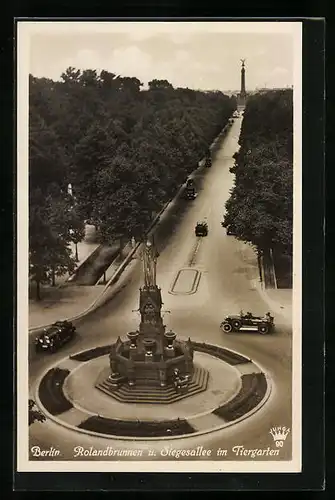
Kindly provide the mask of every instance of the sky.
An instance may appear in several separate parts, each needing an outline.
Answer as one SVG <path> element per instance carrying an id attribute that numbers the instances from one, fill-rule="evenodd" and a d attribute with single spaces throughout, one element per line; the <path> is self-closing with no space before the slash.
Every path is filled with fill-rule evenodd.
<path id="1" fill-rule="evenodd" d="M 139 78 L 146 89 L 148 81 L 155 79 L 166 79 L 176 87 L 186 87 L 205 90 L 238 90 L 240 86 L 240 59 L 245 59 L 247 91 L 265 87 L 270 88 L 291 86 L 294 80 L 293 71 L 294 66 L 293 33 L 297 23 L 279 22 L 254 23 L 202 22 L 124 22 L 49 22 L 21 23 L 29 26 L 29 72 L 37 77 L 47 77 L 57 81 L 68 66 L 78 69 L 95 69 L 99 72 L 103 69 L 119 75 Z"/>

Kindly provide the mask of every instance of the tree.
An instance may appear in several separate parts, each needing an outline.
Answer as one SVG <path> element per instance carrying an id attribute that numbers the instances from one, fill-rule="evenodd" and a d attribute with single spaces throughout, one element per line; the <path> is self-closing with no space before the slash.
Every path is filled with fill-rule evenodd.
<path id="1" fill-rule="evenodd" d="M 96 181 L 100 169 L 103 169 L 105 161 L 114 154 L 117 148 L 118 141 L 118 137 L 125 137 L 126 135 L 117 120 L 104 123 L 94 121 L 86 133 L 76 146 L 73 159 L 73 180 L 76 187 L 76 194 L 77 211 L 86 219 L 92 218 L 93 202 L 98 195 Z"/>
<path id="2" fill-rule="evenodd" d="M 50 282 L 55 286 L 55 277 L 60 276 L 68 272 L 73 272 L 75 265 L 74 259 L 71 256 L 71 251 L 67 246 L 70 240 L 69 228 L 69 215 L 68 206 L 66 200 L 58 199 L 49 194 L 45 196 L 40 189 L 36 189 L 30 192 L 29 217 L 29 271 L 30 277 L 36 284 L 36 299 L 41 300 L 40 289 L 41 284 Z"/>
<path id="3" fill-rule="evenodd" d="M 43 190 L 47 189 L 49 185 L 53 184 L 62 185 L 67 176 L 67 160 L 63 150 L 59 143 L 59 139 L 55 131 L 46 122 L 34 108 L 30 108 L 30 115 L 29 140 L 29 180 L 32 187 L 37 186 Z"/>
<path id="4" fill-rule="evenodd" d="M 173 85 L 169 82 L 167 80 L 163 80 L 153 79 L 148 83 L 149 89 L 150 90 L 158 90 L 156 89 L 163 90 L 169 89 L 173 90 Z"/>
<path id="5" fill-rule="evenodd" d="M 175 193 L 206 152 L 214 138 L 226 124 L 234 108 L 234 101 L 220 92 L 204 92 L 187 89 L 176 89 L 166 80 L 153 79 L 149 84 L 149 91 L 141 91 L 142 83 L 137 77 L 119 75 L 103 70 L 99 74 L 93 69 L 77 69 L 69 66 L 62 75 L 60 83 L 31 77 L 31 100 L 30 141 L 31 155 L 30 178 L 31 202 L 30 245 L 31 275 L 38 284 L 53 279 L 56 275 L 70 270 L 73 264 L 67 248 L 71 240 L 77 245 L 83 235 L 83 220 L 92 218 L 99 228 L 101 241 L 110 241 L 119 238 L 121 246 L 124 239 L 133 236 L 142 238 L 154 216 Z M 64 195 L 68 181 L 75 186 L 76 207 L 69 211 Z M 45 200 L 38 193 L 42 190 Z"/>
<path id="6" fill-rule="evenodd" d="M 230 171 L 235 174 L 235 184 L 226 205 L 226 212 L 224 216 L 223 226 L 231 228 L 238 238 L 255 246 L 259 252 L 266 253 L 275 248 L 289 255 L 292 254 L 293 194 L 292 143 L 293 132 L 292 127 L 292 90 L 287 91 L 275 91 L 251 97 L 246 106 L 240 139 L 240 149 L 234 156 L 235 164 Z"/>
<path id="7" fill-rule="evenodd" d="M 113 88 L 115 88 L 115 79 L 116 75 L 113 73 L 109 72 L 105 70 L 102 70 L 100 73 L 99 78 L 102 87 Z"/>
<path id="8" fill-rule="evenodd" d="M 97 71 L 95 70 L 87 69 L 82 72 L 79 78 L 79 83 L 84 87 L 93 87 L 97 86 L 98 82 L 98 78 Z"/>
<path id="9" fill-rule="evenodd" d="M 130 238 L 133 236 L 140 237 L 148 226 L 151 220 L 151 211 L 152 205 L 145 201 L 150 198 L 150 192 L 145 193 L 140 185 L 146 184 L 139 171 L 135 162 L 128 163 L 124 158 L 118 156 L 99 173 L 98 181 L 99 193 L 95 201 L 94 218 L 99 220 L 99 229 L 102 240 L 109 242 L 119 237 L 121 249 L 125 237 Z"/>
<path id="10" fill-rule="evenodd" d="M 81 72 L 80 70 L 76 70 L 75 68 L 70 66 L 66 69 L 64 73 L 61 74 L 61 80 L 66 84 L 76 84 L 80 83 L 80 78 Z"/>

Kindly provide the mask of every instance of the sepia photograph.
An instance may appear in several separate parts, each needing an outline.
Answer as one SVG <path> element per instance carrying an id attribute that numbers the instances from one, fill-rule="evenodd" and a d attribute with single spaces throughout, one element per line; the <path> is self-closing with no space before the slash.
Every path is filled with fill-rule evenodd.
<path id="1" fill-rule="evenodd" d="M 302 22 L 204 21 L 167 22 L 159 21 L 20 21 L 17 25 L 17 466 L 18 472 L 301 472 L 301 339 L 302 100 Z"/>

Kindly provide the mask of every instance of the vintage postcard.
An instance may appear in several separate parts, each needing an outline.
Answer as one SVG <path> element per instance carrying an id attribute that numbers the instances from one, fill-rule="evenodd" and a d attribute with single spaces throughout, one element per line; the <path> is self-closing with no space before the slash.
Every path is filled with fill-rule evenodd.
<path id="1" fill-rule="evenodd" d="M 17 23 L 17 168 L 18 265 L 17 324 L 17 471 L 22 472 L 86 471 L 129 472 L 301 472 L 301 276 L 302 22 L 165 22 L 21 21 Z"/>

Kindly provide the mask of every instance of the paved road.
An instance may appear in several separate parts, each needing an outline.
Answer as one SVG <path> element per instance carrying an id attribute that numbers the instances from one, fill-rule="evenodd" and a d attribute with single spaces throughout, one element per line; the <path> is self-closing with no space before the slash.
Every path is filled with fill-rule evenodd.
<path id="1" fill-rule="evenodd" d="M 218 327 L 225 314 L 238 312 L 242 309 L 252 311 L 257 314 L 263 314 L 269 309 L 251 282 L 257 275 L 256 261 L 250 259 L 250 252 L 232 236 L 227 236 L 221 225 L 225 202 L 233 183 L 233 176 L 228 170 L 233 164 L 232 156 L 237 149 L 241 120 L 237 119 L 216 154 L 211 168 L 206 171 L 204 177 L 196 179 L 199 189 L 199 196 L 193 201 L 177 203 L 170 209 L 176 214 L 172 219 L 176 222 L 173 227 L 163 219 L 157 233 L 157 243 L 160 253 L 157 272 L 157 281 L 162 290 L 164 309 L 169 310 L 164 317 L 168 329 L 172 329 L 180 336 L 219 344 L 240 352 L 253 359 L 272 377 L 273 391 L 268 403 L 258 412 L 245 421 L 214 434 L 169 442 L 176 448 L 186 448 L 202 445 L 215 450 L 219 447 L 228 449 L 236 445 L 242 445 L 246 448 L 260 448 L 274 445 L 269 432 L 270 427 L 277 425 L 291 426 L 291 326 L 284 323 L 286 319 L 276 315 L 277 333 L 265 337 L 254 333 L 223 334 Z M 30 390 L 33 397 L 36 382 L 43 372 L 52 363 L 71 353 L 97 345 L 104 345 L 138 326 L 139 318 L 137 313 L 132 311 L 138 307 L 138 291 L 142 277 L 141 263 L 139 259 L 133 264 L 129 283 L 114 299 L 78 323 L 78 340 L 50 357 L 32 355 L 30 370 Z M 133 444 L 76 434 L 51 422 L 31 426 L 31 443 L 45 447 L 60 446 L 64 459 L 72 459 L 74 445 L 97 446 L 133 447 Z M 179 269 L 191 262 L 189 256 L 193 257 L 193 266 L 202 273 L 197 292 L 193 295 L 181 296 L 169 294 L 169 290 Z M 201 240 L 197 253 L 193 255 L 196 240 L 194 229 L 196 222 L 206 216 L 209 227 L 209 235 Z M 289 458 L 290 434 L 280 455 L 284 460 Z M 147 448 L 147 444 L 136 443 L 136 448 Z M 158 452 L 156 459 L 162 459 Z M 156 444 L 158 450 L 162 444 Z"/>

